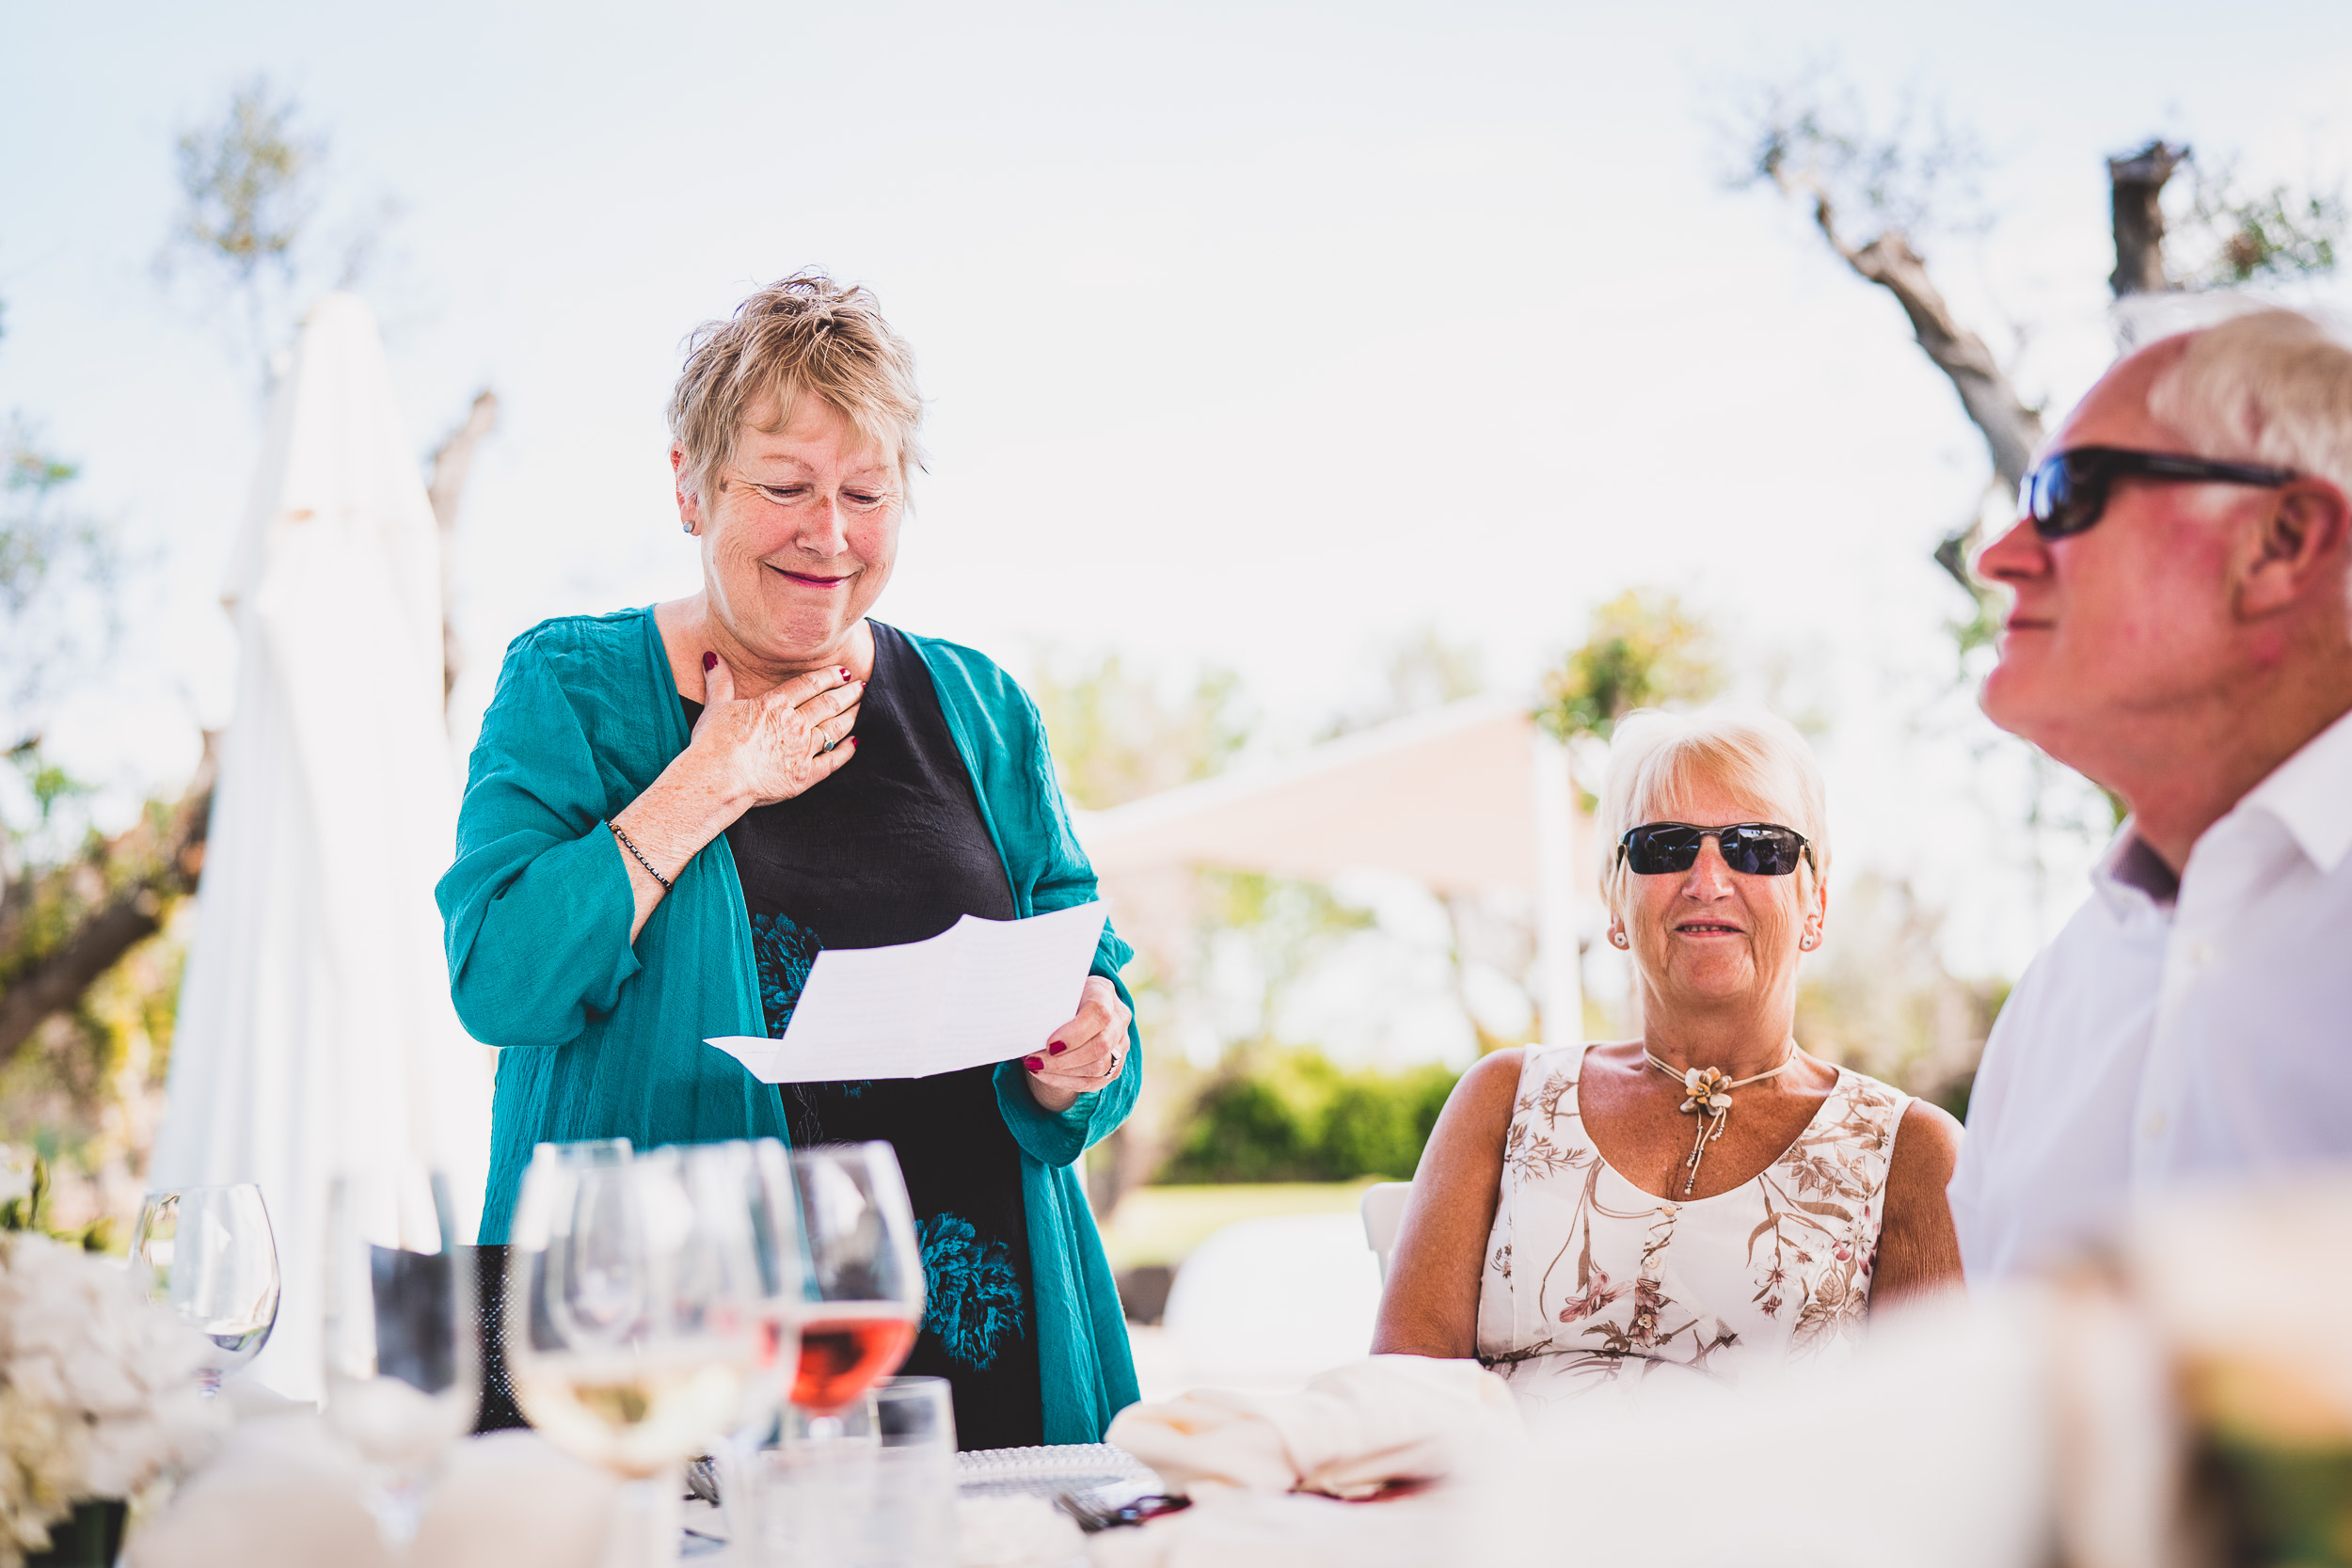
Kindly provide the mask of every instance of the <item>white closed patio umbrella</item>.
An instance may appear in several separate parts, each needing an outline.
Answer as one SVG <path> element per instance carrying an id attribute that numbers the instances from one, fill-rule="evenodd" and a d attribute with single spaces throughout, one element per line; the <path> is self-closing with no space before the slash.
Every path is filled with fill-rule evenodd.
<path id="1" fill-rule="evenodd" d="M 250 1374 L 287 1397 L 315 1399 L 319 1386 L 320 1257 L 326 1186 L 338 1168 L 413 1155 L 450 1173 L 468 1237 L 479 1212 L 488 1146 L 487 1053 L 465 1036 L 450 1004 L 434 883 L 452 857 L 457 789 L 443 717 L 440 543 L 371 313 L 354 295 L 326 296 L 305 318 L 289 370 L 277 388 L 250 505 L 223 588 L 241 645 L 237 707 L 223 741 L 194 937 L 176 1024 L 165 1120 L 151 1167 L 150 1189 L 250 1180 L 261 1184 L 276 1230 L 284 1286 L 277 1329 Z"/>

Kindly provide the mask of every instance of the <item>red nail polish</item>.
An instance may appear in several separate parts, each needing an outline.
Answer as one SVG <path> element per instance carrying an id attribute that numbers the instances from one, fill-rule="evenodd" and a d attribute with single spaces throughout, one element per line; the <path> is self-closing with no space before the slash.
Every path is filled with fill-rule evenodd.
<path id="1" fill-rule="evenodd" d="M 846 667 L 840 667 L 838 672 L 843 681 L 846 682 L 851 678 L 851 672 Z"/>
<path id="2" fill-rule="evenodd" d="M 1058 1054 L 1067 1050 L 1066 1042 L 1056 1040 L 1049 1045 L 1049 1053 Z"/>
<path id="3" fill-rule="evenodd" d="M 1026 1058 L 1024 1066 L 1030 1071 L 1034 1073 L 1041 1070 L 1041 1062 L 1037 1058 Z"/>
<path id="4" fill-rule="evenodd" d="M 702 658 L 703 669 L 707 672 L 714 670 L 718 661 L 715 652 L 706 651 Z"/>
<path id="5" fill-rule="evenodd" d="M 857 744 L 857 737 L 853 736 L 847 740 L 846 745 L 853 751 Z"/>

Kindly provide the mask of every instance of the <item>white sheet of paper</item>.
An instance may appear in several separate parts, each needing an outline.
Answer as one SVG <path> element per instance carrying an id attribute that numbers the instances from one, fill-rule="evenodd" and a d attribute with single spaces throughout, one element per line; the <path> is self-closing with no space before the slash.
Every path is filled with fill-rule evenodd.
<path id="1" fill-rule="evenodd" d="M 1105 919 L 1104 905 L 1097 901 L 1020 920 L 997 922 L 966 914 L 946 932 L 923 942 L 878 948 L 821 950 L 811 968 L 784 1038 L 724 1037 L 704 1042 L 732 1055 L 763 1083 L 787 1083 L 923 1077 L 1010 1059 L 1042 1049 L 1051 1032 L 1074 1015 Z"/>

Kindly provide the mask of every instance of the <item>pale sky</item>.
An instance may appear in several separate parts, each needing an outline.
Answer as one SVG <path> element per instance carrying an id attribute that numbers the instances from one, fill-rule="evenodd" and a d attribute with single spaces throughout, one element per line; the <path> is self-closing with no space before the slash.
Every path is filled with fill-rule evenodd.
<path id="1" fill-rule="evenodd" d="M 216 327 L 150 274 L 172 208 L 170 139 L 262 71 L 331 139 L 329 224 L 389 198 L 402 209 L 372 283 L 420 453 L 489 385 L 506 421 L 482 453 L 461 530 L 461 621 L 474 658 L 457 705 L 469 734 L 505 640 L 544 616 L 648 602 L 696 583 L 669 498 L 662 410 L 686 333 L 761 282 L 811 263 L 870 284 L 919 356 L 932 456 L 882 618 L 975 643 L 1023 672 L 1044 647 L 1120 650 L 1175 677 L 1203 660 L 1239 669 L 1279 736 L 1361 695 L 1382 642 L 1425 624 L 1481 647 L 1497 686 L 1525 687 L 1597 603 L 1633 584 L 1677 589 L 1725 628 L 1748 686 L 1821 709 L 1842 870 L 1910 875 L 1951 911 L 1954 962 L 2011 973 L 2079 892 L 2080 853 L 2060 850 L 2047 908 L 2033 909 L 2012 821 L 2017 758 L 1953 687 L 1942 620 L 1963 605 L 1927 553 L 1976 503 L 1983 449 L 1886 296 L 1848 276 L 1783 202 L 1723 187 L 1719 120 L 1744 85 L 1830 57 L 1883 103 L 1936 100 L 1992 148 L 1990 233 L 1930 256 L 1972 320 L 2030 326 L 2023 385 L 2062 408 L 2107 359 L 2106 156 L 2160 132 L 2240 158 L 2251 179 L 2336 179 L 2352 161 L 2352 10 L 2340 5 L 1980 4 L 1960 11 L 1872 4 L 946 6 L 270 5 L 40 7 L 0 2 L 0 398 L 86 469 L 82 492 L 151 564 L 119 673 L 53 725 L 54 743 L 84 770 L 131 785 L 185 772 L 197 718 L 225 719 L 234 649 L 213 597 L 257 445 L 260 413 Z"/>

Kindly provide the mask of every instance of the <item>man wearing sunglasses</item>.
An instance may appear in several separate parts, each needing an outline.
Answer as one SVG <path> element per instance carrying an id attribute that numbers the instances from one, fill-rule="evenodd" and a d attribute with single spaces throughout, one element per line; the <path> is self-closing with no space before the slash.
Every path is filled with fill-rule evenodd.
<path id="1" fill-rule="evenodd" d="M 1999 1018 L 1980 1067 L 1950 1200 L 1970 1277 L 2000 1277 L 2048 1263 L 2109 1227 L 2137 1198 L 2186 1180 L 2282 1174 L 2352 1159 L 2352 352 L 2302 315 L 2267 310 L 2150 345 L 2117 364 L 2071 414 L 2021 489 L 2019 522 L 1980 555 L 1978 570 L 2013 596 L 1982 703 L 1989 717 L 2120 795 L 2132 814 L 2094 873 L 2094 894 L 2024 976 Z"/>

